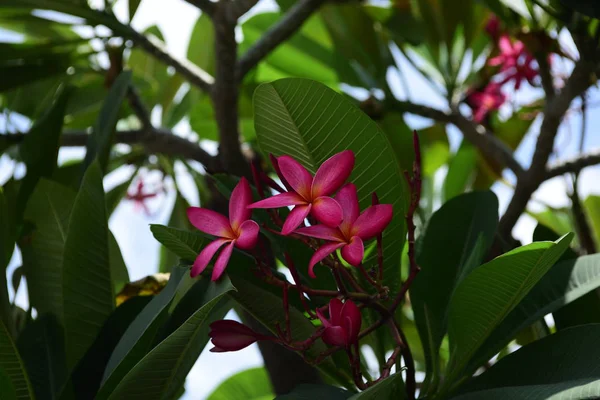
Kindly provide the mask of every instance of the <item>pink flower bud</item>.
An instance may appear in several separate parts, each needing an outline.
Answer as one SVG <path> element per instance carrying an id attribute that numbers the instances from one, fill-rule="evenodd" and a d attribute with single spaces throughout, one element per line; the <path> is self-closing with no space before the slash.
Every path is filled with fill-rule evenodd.
<path id="1" fill-rule="evenodd" d="M 233 320 L 220 320 L 213 322 L 210 326 L 210 330 L 209 335 L 214 346 L 210 351 L 213 352 L 221 352 L 238 351 L 254 343 L 259 340 L 265 340 L 270 338 L 257 333 L 245 325 Z"/>
<path id="2" fill-rule="evenodd" d="M 335 346 L 342 346 L 347 347 L 357 342 L 361 326 L 362 320 L 361 314 L 359 309 L 351 300 L 347 300 L 343 304 L 339 299 L 335 298 L 329 302 L 329 320 L 319 311 L 317 311 L 318 316 L 322 323 L 325 329 L 321 339 L 327 344 Z"/>

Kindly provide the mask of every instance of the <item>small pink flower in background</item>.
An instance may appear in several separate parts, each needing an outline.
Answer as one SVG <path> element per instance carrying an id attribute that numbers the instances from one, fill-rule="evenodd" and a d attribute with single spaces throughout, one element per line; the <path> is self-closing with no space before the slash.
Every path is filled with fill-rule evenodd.
<path id="1" fill-rule="evenodd" d="M 342 220 L 342 210 L 339 204 L 329 196 L 339 189 L 349 177 L 354 166 L 354 155 L 352 151 L 347 150 L 334 155 L 323 163 L 317 171 L 314 177 L 298 162 L 289 156 L 280 156 L 274 166 L 282 181 L 289 191 L 274 196 L 257 202 L 251 205 L 250 208 L 276 208 L 294 206 L 283 225 L 282 234 L 287 235 L 293 232 L 311 213 L 320 223 L 333 227 L 337 226 Z"/>
<path id="2" fill-rule="evenodd" d="M 475 122 L 482 122 L 488 114 L 492 111 L 498 110 L 506 101 L 506 95 L 501 90 L 502 84 L 491 82 L 481 91 L 473 92 L 468 95 L 466 101 L 472 109 Z"/>
<path id="3" fill-rule="evenodd" d="M 485 31 L 487 32 L 489 36 L 495 40 L 497 39 L 500 34 L 500 22 L 499 18 L 495 15 L 492 15 L 488 20 L 485 27 Z"/>
<path id="4" fill-rule="evenodd" d="M 513 43 L 508 35 L 502 35 L 498 43 L 500 51 L 499 55 L 490 59 L 487 63 L 491 66 L 500 66 L 500 70 L 506 78 L 500 83 L 504 84 L 510 81 L 514 81 L 514 87 L 517 91 L 521 86 L 522 82 L 525 80 L 532 84 L 539 73 L 535 65 L 535 59 L 527 50 L 522 42 L 518 40 Z"/>
<path id="5" fill-rule="evenodd" d="M 362 317 L 360 311 L 356 305 L 349 299 L 342 303 L 340 299 L 334 298 L 329 302 L 329 320 L 317 309 L 317 314 L 325 329 L 322 336 L 322 340 L 327 344 L 335 346 L 343 346 L 347 347 L 357 342 L 362 322 Z"/>
<path id="6" fill-rule="evenodd" d="M 324 225 L 315 225 L 308 227 L 299 228 L 296 233 L 325 240 L 330 242 L 320 247 L 311 258 L 309 265 L 309 275 L 314 278 L 314 265 L 341 247 L 341 257 L 354 267 L 360 265 L 364 256 L 364 246 L 363 242 L 375 237 L 382 232 L 391 221 L 393 213 L 392 204 L 382 204 L 371 206 L 360 214 L 356 188 L 355 184 L 349 183 L 344 186 L 335 197 L 336 201 L 341 205 L 343 212 L 343 220 L 339 226 L 335 228 Z"/>
<path id="7" fill-rule="evenodd" d="M 139 177 L 135 191 L 130 191 L 126 194 L 125 199 L 128 200 L 133 201 L 136 208 L 144 211 L 147 216 L 151 214 L 146 202 L 147 199 L 153 198 L 157 196 L 160 192 L 145 193 L 144 188 L 145 184 L 143 179 Z"/>
<path id="8" fill-rule="evenodd" d="M 188 208 L 187 213 L 189 222 L 202 232 L 218 237 L 203 249 L 196 259 L 191 271 L 191 276 L 194 277 L 203 272 L 215 254 L 223 245 L 227 245 L 216 259 L 212 275 L 212 281 L 217 281 L 224 271 L 232 253 L 234 246 L 244 250 L 252 249 L 257 244 L 259 229 L 258 224 L 250 219 L 251 213 L 247 206 L 252 202 L 252 194 L 251 189 L 246 179 L 242 178 L 233 190 L 229 204 L 229 220 L 224 216 L 214 211 L 203 208 L 195 207 Z"/>
<path id="9" fill-rule="evenodd" d="M 267 340 L 271 338 L 257 333 L 253 330 L 245 325 L 233 320 L 220 320 L 213 322 L 210 326 L 210 330 L 209 335 L 214 346 L 210 351 L 213 352 L 227 352 L 240 350 L 254 343 L 259 340 Z"/>

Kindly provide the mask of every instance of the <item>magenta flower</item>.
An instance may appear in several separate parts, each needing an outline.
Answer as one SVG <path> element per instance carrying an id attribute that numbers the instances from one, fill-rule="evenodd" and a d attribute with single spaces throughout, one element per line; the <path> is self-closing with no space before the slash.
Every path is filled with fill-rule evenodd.
<path id="1" fill-rule="evenodd" d="M 214 211 L 197 207 L 190 207 L 187 211 L 188 219 L 196 228 L 205 233 L 218 237 L 202 250 L 194 262 L 190 275 L 194 277 L 203 272 L 214 255 L 223 245 L 228 244 L 216 259 L 212 275 L 212 281 L 217 281 L 224 271 L 232 253 L 234 246 L 244 250 L 252 249 L 257 244 L 259 229 L 258 224 L 250 219 L 252 211 L 247 208 L 252 200 L 252 192 L 246 179 L 242 178 L 233 190 L 229 204 L 229 220 L 224 216 Z"/>
<path id="2" fill-rule="evenodd" d="M 333 298 L 329 304 L 329 320 L 317 309 L 317 314 L 325 329 L 321 339 L 327 344 L 335 346 L 342 346 L 347 347 L 357 342 L 362 322 L 362 318 L 359 308 L 349 299 L 342 303 L 338 298 Z"/>
<path id="3" fill-rule="evenodd" d="M 337 201 L 328 197 L 341 187 L 349 176 L 353 168 L 355 159 L 352 151 L 347 150 L 334 155 L 323 163 L 317 171 L 314 177 L 298 162 L 289 156 L 280 156 L 274 166 L 284 184 L 288 188 L 288 192 L 281 193 L 269 198 L 253 203 L 249 208 L 275 208 L 291 206 L 295 206 L 288 216 L 282 228 L 282 234 L 287 235 L 294 231 L 306 218 L 310 212 L 320 223 L 333 227 L 337 226 L 342 220 L 342 210 Z"/>
<path id="4" fill-rule="evenodd" d="M 343 220 L 339 226 L 335 228 L 324 225 L 315 225 L 298 229 L 296 233 L 325 240 L 330 242 L 320 247 L 311 258 L 309 265 L 309 275 L 314 278 L 315 276 L 313 269 L 316 264 L 335 251 L 340 248 L 343 259 L 353 266 L 361 265 L 364 255 L 364 246 L 363 242 L 375 237 L 382 232 L 391 221 L 393 213 L 392 204 L 382 204 L 371 206 L 360 214 L 356 188 L 354 184 L 350 183 L 341 188 L 335 198 L 342 208 L 343 212 Z"/>
<path id="5" fill-rule="evenodd" d="M 219 320 L 210 324 L 210 330 L 209 335 L 214 346 L 210 351 L 213 352 L 227 352 L 240 350 L 254 343 L 259 340 L 271 340 L 269 337 L 259 334 L 245 325 L 233 320 Z"/>
<path id="6" fill-rule="evenodd" d="M 539 75 L 539 71 L 535 67 L 535 59 L 526 49 L 523 42 L 517 40 L 513 43 L 508 35 L 502 35 L 498 43 L 500 51 L 499 55 L 490 59 L 487 63 L 491 66 L 500 66 L 500 71 L 504 74 L 505 78 L 501 83 L 503 84 L 510 81 L 514 81 L 514 87 L 517 91 L 524 80 L 528 81 L 532 85 L 535 79 Z"/>
<path id="7" fill-rule="evenodd" d="M 468 95 L 466 101 L 469 106 L 473 109 L 473 117 L 476 122 L 482 122 L 488 114 L 492 111 L 498 110 L 506 101 L 506 96 L 502 93 L 501 88 L 502 85 L 497 83 L 491 82 L 481 91 L 473 92 Z"/>
<path id="8" fill-rule="evenodd" d="M 146 215 L 150 215 L 150 211 L 146 203 L 146 200 L 157 196 L 159 192 L 146 193 L 144 189 L 145 184 L 143 180 L 139 177 L 135 192 L 128 192 L 125 197 L 126 199 L 134 202 L 136 209 L 143 209 Z"/>

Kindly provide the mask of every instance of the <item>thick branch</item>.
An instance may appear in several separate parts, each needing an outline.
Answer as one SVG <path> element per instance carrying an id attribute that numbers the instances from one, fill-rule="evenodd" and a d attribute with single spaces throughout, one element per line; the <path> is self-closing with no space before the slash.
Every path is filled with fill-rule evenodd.
<path id="1" fill-rule="evenodd" d="M 148 153 L 158 153 L 170 156 L 179 157 L 200 162 L 207 170 L 212 172 L 220 170 L 217 158 L 209 154 L 196 143 L 193 143 L 182 137 L 173 134 L 167 130 L 155 129 L 141 129 L 135 130 L 116 131 L 114 142 L 123 144 L 134 145 L 138 144 L 143 145 Z M 81 147 L 86 146 L 89 138 L 89 134 L 85 132 L 72 132 L 61 135 L 61 146 L 68 147 Z M 26 134 L 13 134 L 9 135 L 2 135 L 9 143 L 18 144 L 24 139 Z"/>
<path id="2" fill-rule="evenodd" d="M 556 96 L 547 102 L 544 111 L 544 118 L 540 130 L 530 168 L 521 179 L 518 179 L 513 196 L 505 213 L 502 217 L 499 224 L 499 233 L 501 238 L 508 238 L 514 226 L 525 209 L 532 195 L 539 186 L 547 177 L 546 165 L 554 147 L 554 142 L 561 122 L 573 100 L 587 90 L 592 83 L 591 76 L 595 69 L 595 63 L 582 59 L 577 62 L 574 69 L 565 86 Z"/>
<path id="3" fill-rule="evenodd" d="M 544 177 L 544 181 L 567 173 L 577 173 L 587 167 L 600 164 L 600 148 L 593 151 L 583 155 L 580 155 L 571 159 L 560 162 L 553 165 L 548 168 Z"/>
<path id="4" fill-rule="evenodd" d="M 219 130 L 220 139 L 219 156 L 225 171 L 239 175 L 244 175 L 250 171 L 241 151 L 241 145 L 238 126 L 238 83 L 236 77 L 237 42 L 235 36 L 236 21 L 230 21 L 229 2 L 219 2 L 215 10 L 213 21 L 215 32 L 215 45 L 216 69 L 214 89 L 212 98 L 215 111 L 215 117 Z"/>
<path id="5" fill-rule="evenodd" d="M 280 18 L 278 22 L 269 29 L 240 59 L 237 66 L 237 76 L 240 81 L 244 76 L 272 51 L 282 43 L 291 37 L 304 23 L 326 0 L 300 0 L 295 4 Z"/>
<path id="6" fill-rule="evenodd" d="M 471 121 L 458 112 L 449 113 L 426 106 L 404 101 L 395 101 L 394 105 L 402 111 L 432 119 L 438 122 L 448 123 L 452 123 L 463 133 L 464 137 L 481 151 L 485 157 L 496 162 L 502 166 L 510 169 L 519 178 L 524 172 L 522 167 L 514 157 L 512 151 L 500 140 L 488 132 L 483 125 L 479 125 Z"/>
<path id="7" fill-rule="evenodd" d="M 214 13 L 215 3 L 209 0 L 184 0 L 188 3 L 198 8 L 203 12 L 210 16 Z"/>

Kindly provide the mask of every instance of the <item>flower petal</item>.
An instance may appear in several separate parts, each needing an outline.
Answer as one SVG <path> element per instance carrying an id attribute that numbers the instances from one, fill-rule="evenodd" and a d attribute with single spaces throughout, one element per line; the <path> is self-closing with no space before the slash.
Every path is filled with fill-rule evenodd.
<path id="1" fill-rule="evenodd" d="M 329 307 L 329 312 L 331 324 L 335 326 L 340 326 L 341 324 L 342 319 L 341 318 L 341 314 L 344 304 L 342 301 L 337 298 L 334 298 L 330 300 Z"/>
<path id="2" fill-rule="evenodd" d="M 287 235 L 293 232 L 307 217 L 311 210 L 311 205 L 309 204 L 307 205 L 299 205 L 295 206 L 288 216 L 282 228 L 282 234 Z"/>
<path id="3" fill-rule="evenodd" d="M 233 239 L 234 237 L 229 221 L 225 216 L 214 211 L 203 208 L 195 207 L 189 207 L 187 210 L 187 215 L 191 224 L 201 231 L 215 236 Z"/>
<path id="4" fill-rule="evenodd" d="M 229 218 L 232 230 L 236 233 L 242 223 L 250 218 L 252 211 L 246 207 L 252 203 L 252 192 L 249 184 L 245 177 L 243 176 L 232 192 L 229 202 Z"/>
<path id="5" fill-rule="evenodd" d="M 362 262 L 364 255 L 364 247 L 363 242 L 359 236 L 353 236 L 350 243 L 341 249 L 341 254 L 344 260 L 345 260 L 350 264 L 354 266 L 359 266 Z"/>
<path id="6" fill-rule="evenodd" d="M 322 246 L 313 254 L 309 263 L 309 276 L 316 279 L 316 275 L 314 273 L 314 266 L 323 259 L 344 245 L 344 243 L 337 243 L 329 243 Z"/>
<path id="7" fill-rule="evenodd" d="M 346 346 L 348 343 L 346 333 L 341 326 L 335 326 L 326 328 L 322 336 L 322 340 L 327 344 L 334 346 Z"/>
<path id="8" fill-rule="evenodd" d="M 376 236 L 382 232 L 391 221 L 393 214 L 393 207 L 389 204 L 381 204 L 367 208 L 358 218 L 353 225 L 352 230 L 353 234 L 364 240 L 367 240 Z"/>
<path id="9" fill-rule="evenodd" d="M 332 325 L 329 320 L 325 317 L 321 311 L 317 308 L 316 313 L 318 317 L 322 323 L 325 328 L 332 326 Z"/>
<path id="10" fill-rule="evenodd" d="M 247 220 L 241 224 L 239 231 L 239 235 L 235 242 L 237 247 L 244 250 L 248 250 L 253 248 L 256 244 L 258 240 L 259 228 L 258 224 L 252 220 Z"/>
<path id="11" fill-rule="evenodd" d="M 212 276 L 212 281 L 217 281 L 223 273 L 227 265 L 230 258 L 236 241 L 234 240 L 229 243 L 221 252 L 217 258 L 216 262 L 215 262 L 213 271 Z"/>
<path id="12" fill-rule="evenodd" d="M 282 174 L 291 187 L 302 197 L 308 201 L 311 197 L 310 196 L 311 186 L 313 179 L 312 175 L 296 160 L 289 156 L 282 156 L 278 158 L 278 164 Z"/>
<path id="13" fill-rule="evenodd" d="M 311 212 L 314 217 L 320 222 L 328 226 L 333 227 L 337 227 L 342 221 L 343 216 L 342 209 L 340 205 L 337 201 L 332 198 L 326 196 L 322 196 L 313 201 L 312 206 Z"/>
<path id="14" fill-rule="evenodd" d="M 195 277 L 204 271 L 214 255 L 222 245 L 230 241 L 231 240 L 219 238 L 208 245 L 203 249 L 197 257 L 195 261 L 191 270 L 191 277 Z"/>
<path id="15" fill-rule="evenodd" d="M 316 238 L 331 241 L 338 242 L 345 241 L 339 229 L 326 226 L 327 225 L 311 225 L 313 226 L 299 228 L 294 232 L 302 235 Z"/>
<path id="16" fill-rule="evenodd" d="M 360 330 L 362 322 L 362 317 L 359 309 L 354 302 L 350 300 L 346 300 L 343 307 L 341 311 L 341 316 L 345 322 L 347 318 L 351 323 L 347 330 L 348 337 L 349 343 L 353 343 L 357 340 Z"/>
<path id="17" fill-rule="evenodd" d="M 312 182 L 312 189 L 311 187 L 312 198 L 316 198 L 322 196 L 327 196 L 333 193 L 340 188 L 350 175 L 354 166 L 355 160 L 354 153 L 350 150 L 346 150 L 336 154 L 324 162 L 318 169 Z"/>
<path id="18" fill-rule="evenodd" d="M 340 226 L 340 230 L 346 234 L 350 232 L 351 227 L 359 216 L 360 211 L 357 194 L 357 190 L 355 184 L 349 183 L 342 187 L 335 197 L 336 201 L 340 204 L 343 214 L 343 220 Z"/>
<path id="19" fill-rule="evenodd" d="M 278 159 L 273 154 L 269 154 L 269 157 L 271 161 L 273 167 L 276 173 L 280 179 L 284 186 L 288 191 L 293 191 L 293 189 L 289 184 L 281 172 L 280 167 L 279 169 Z"/>
<path id="20" fill-rule="evenodd" d="M 257 208 L 277 208 L 303 204 L 307 203 L 303 198 L 296 193 L 292 192 L 284 192 L 276 195 L 254 203 L 249 205 L 248 208 L 252 209 Z"/>

